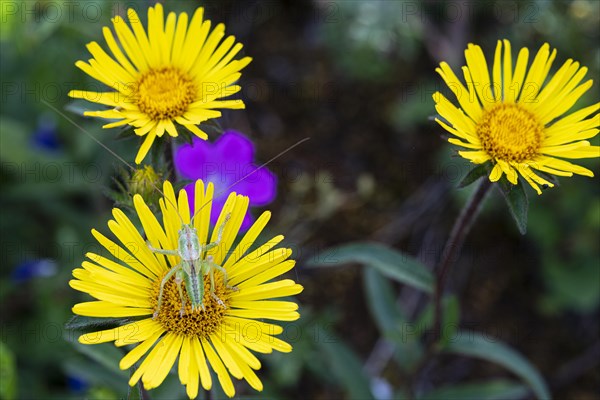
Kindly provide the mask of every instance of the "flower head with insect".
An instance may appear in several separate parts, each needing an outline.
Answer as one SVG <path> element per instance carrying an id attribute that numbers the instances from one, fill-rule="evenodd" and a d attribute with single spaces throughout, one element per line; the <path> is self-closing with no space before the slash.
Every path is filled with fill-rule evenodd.
<path id="1" fill-rule="evenodd" d="M 299 294 L 303 288 L 291 279 L 272 280 L 293 269 L 294 265 L 289 248 L 276 248 L 283 239 L 281 234 L 259 246 L 253 245 L 271 217 L 269 212 L 264 212 L 236 244 L 237 234 L 248 206 L 248 197 L 231 193 L 216 225 L 209 236 L 209 222 L 214 188 L 198 180 L 195 187 L 195 216 L 190 216 L 186 191 L 181 190 L 176 197 L 171 183 L 166 181 L 163 188 L 164 196 L 161 200 L 162 225 L 139 195 L 134 196 L 135 210 L 147 239 L 139 233 L 132 221 L 120 209 L 114 209 L 108 227 L 120 243 L 115 242 L 96 230 L 91 233 L 113 257 L 89 253 L 81 268 L 75 269 L 70 285 L 75 289 L 89 294 L 97 300 L 77 304 L 72 308 L 75 314 L 92 317 L 131 318 L 136 320 L 111 329 L 82 335 L 79 339 L 80 343 L 91 344 L 113 341 L 118 347 L 137 344 L 120 362 L 119 367 L 127 370 L 145 356 L 128 383 L 135 385 L 140 379 L 146 389 L 155 388 L 163 382 L 178 357 L 178 375 L 190 398 L 197 397 L 199 385 L 208 390 L 212 387 L 211 367 L 226 394 L 231 397 L 235 392 L 231 378 L 244 379 L 256 390 L 262 390 L 262 384 L 254 371 L 260 369 L 261 363 L 252 352 L 269 353 L 273 351 L 289 352 L 293 347 L 276 337 L 284 331 L 279 325 L 261 320 L 293 321 L 299 318 L 296 302 L 275 299 Z"/>

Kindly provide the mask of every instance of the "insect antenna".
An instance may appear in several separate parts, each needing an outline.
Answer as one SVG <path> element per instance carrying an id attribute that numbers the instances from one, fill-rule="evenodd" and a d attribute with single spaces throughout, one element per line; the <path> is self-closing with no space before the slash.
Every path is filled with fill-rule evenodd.
<path id="1" fill-rule="evenodd" d="M 99 140 L 88 131 L 72 119 L 67 115 L 43 99 L 41 99 L 42 102 L 73 125 L 82 131 L 112 155 L 126 166 L 133 172 L 137 171 L 134 167 L 115 152 Z M 164 199 L 170 203 L 176 211 L 182 225 L 184 225 L 183 219 L 179 213 L 178 208 L 165 194 L 154 182 L 150 182 L 153 187 L 162 195 Z"/>
<path id="2" fill-rule="evenodd" d="M 136 171 L 135 167 L 134 167 L 102 142 L 64 113 L 43 99 L 41 99 L 42 102 L 73 125 L 82 131 L 102 147 L 125 165 L 132 171 Z M 279 153 L 258 167 L 248 173 L 227 187 L 216 194 L 213 198 L 215 198 L 225 193 L 238 184 L 274 161 L 296 147 L 311 139 L 307 137 L 300 140 Z M 165 198 L 177 212 L 179 208 L 167 197 L 163 191 L 152 182 L 149 183 Z M 190 220 L 192 226 L 195 216 L 206 206 L 211 202 L 207 201 L 195 212 Z M 178 211 L 177 214 L 182 225 L 185 225 L 181 216 Z"/>
<path id="3" fill-rule="evenodd" d="M 232 188 L 244 180 L 268 165 L 291 150 L 305 142 L 310 140 L 310 136 L 300 140 L 279 153 L 267 161 L 251 171 L 236 181 L 213 196 L 213 198 L 216 198 L 223 194 L 227 192 Z M 207 201 L 195 212 L 190 221 L 190 225 L 194 219 L 203 208 L 211 202 Z"/>

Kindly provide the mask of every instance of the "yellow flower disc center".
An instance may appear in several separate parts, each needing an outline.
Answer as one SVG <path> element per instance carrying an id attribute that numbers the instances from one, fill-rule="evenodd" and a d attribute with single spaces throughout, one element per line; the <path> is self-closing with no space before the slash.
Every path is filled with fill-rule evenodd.
<path id="1" fill-rule="evenodd" d="M 183 316 L 181 316 L 181 299 L 175 280 L 174 276 L 164 285 L 163 297 L 160 310 L 155 320 L 161 324 L 167 331 L 189 336 L 206 337 L 215 332 L 222 323 L 226 310 L 226 308 L 219 304 L 210 293 L 210 278 L 205 275 L 204 284 L 204 294 L 203 303 L 206 309 L 202 310 L 192 311 L 191 306 L 191 302 L 187 294 L 185 283 L 182 283 L 183 295 L 185 299 L 185 311 Z M 224 302 L 228 308 L 229 290 L 224 284 L 220 274 L 215 274 L 215 295 Z M 151 292 L 151 302 L 153 310 L 157 309 L 161 278 L 154 283 Z"/>
<path id="2" fill-rule="evenodd" d="M 534 114 L 518 104 L 499 104 L 490 109 L 485 111 L 477 127 L 477 133 L 484 149 L 492 158 L 507 161 L 521 162 L 534 158 L 539 152 L 540 146 L 543 141 L 544 127 L 538 120 Z"/>
<path id="3" fill-rule="evenodd" d="M 134 96 L 140 111 L 147 115 L 153 120 L 173 119 L 182 115 L 187 111 L 188 107 L 195 99 L 197 92 L 196 86 L 192 80 L 177 68 L 171 67 L 163 67 L 165 68 L 152 69 L 144 73 L 138 81 Z"/>

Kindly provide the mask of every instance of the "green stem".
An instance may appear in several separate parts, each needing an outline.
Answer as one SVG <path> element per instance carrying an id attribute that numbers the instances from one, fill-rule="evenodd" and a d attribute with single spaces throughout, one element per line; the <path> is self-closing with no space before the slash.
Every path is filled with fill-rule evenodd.
<path id="1" fill-rule="evenodd" d="M 140 399 L 143 400 L 150 400 L 151 398 L 148 392 L 144 387 L 141 381 L 141 379 L 138 383 L 140 392 Z"/>
<path id="2" fill-rule="evenodd" d="M 432 343 L 436 343 L 440 339 L 442 332 L 442 309 L 441 304 L 445 285 L 449 270 L 456 260 L 457 256 L 462 248 L 466 236 L 479 212 L 484 200 L 492 185 L 492 182 L 487 177 L 483 177 L 479 182 L 478 186 L 461 212 L 454 225 L 444 248 L 438 265 L 436 269 L 437 274 L 434 301 L 434 318 L 433 333 L 434 339 Z"/>
<path id="3" fill-rule="evenodd" d="M 134 387 L 128 385 L 128 390 L 127 399 L 131 399 L 133 395 L 133 391 L 136 386 L 137 386 L 138 395 L 134 397 L 139 399 L 142 400 L 150 400 L 151 398 L 150 394 L 148 392 L 144 387 L 141 378 Z M 134 374 L 137 367 L 133 365 L 130 369 L 130 378 Z"/>

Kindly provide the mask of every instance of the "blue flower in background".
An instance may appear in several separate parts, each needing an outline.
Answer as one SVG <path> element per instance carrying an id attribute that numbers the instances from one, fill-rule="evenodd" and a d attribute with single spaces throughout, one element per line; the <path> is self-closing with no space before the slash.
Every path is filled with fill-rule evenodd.
<path id="1" fill-rule="evenodd" d="M 194 138 L 193 145 L 185 144 L 177 150 L 174 161 L 176 169 L 183 178 L 191 180 L 201 179 L 213 183 L 215 187 L 213 203 L 213 211 L 211 215 L 211 223 L 215 224 L 229 193 L 235 192 L 249 197 L 250 207 L 264 206 L 272 202 L 276 196 L 277 178 L 269 169 L 263 168 L 253 173 L 258 166 L 254 163 L 254 146 L 250 140 L 240 132 L 228 130 L 213 143 Z M 185 188 L 188 195 L 190 204 L 194 204 L 194 184 L 189 184 Z M 249 210 L 242 224 L 241 229 L 247 229 L 251 226 L 253 219 Z"/>
<path id="2" fill-rule="evenodd" d="M 38 121 L 38 126 L 31 139 L 33 147 L 51 152 L 57 152 L 62 147 L 57 135 L 56 122 L 53 117 L 41 116 Z"/>
<path id="3" fill-rule="evenodd" d="M 89 389 L 90 385 L 88 381 L 78 376 L 74 375 L 68 375 L 67 378 L 67 385 L 71 392 L 77 394 L 81 394 L 85 393 Z"/>
<path id="4" fill-rule="evenodd" d="M 12 272 L 11 279 L 16 283 L 22 283 L 37 277 L 49 277 L 54 275 L 57 271 L 57 266 L 55 261 L 51 259 L 38 259 L 34 260 L 30 260 L 20 263 Z"/>

